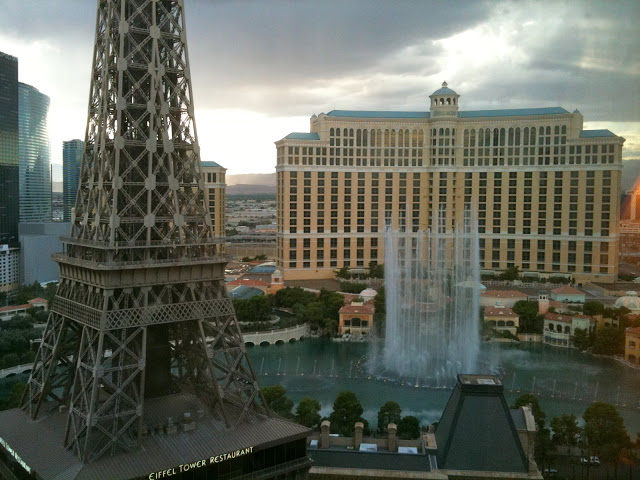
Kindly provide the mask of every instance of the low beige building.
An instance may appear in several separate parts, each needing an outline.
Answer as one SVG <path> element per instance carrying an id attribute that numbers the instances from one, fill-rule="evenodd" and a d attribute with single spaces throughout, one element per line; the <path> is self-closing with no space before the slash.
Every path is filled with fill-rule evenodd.
<path id="1" fill-rule="evenodd" d="M 543 343 L 557 346 L 572 347 L 572 337 L 577 329 L 589 331 L 595 328 L 596 322 L 594 318 L 584 315 L 579 314 L 573 315 L 566 315 L 554 313 L 547 313 L 544 318 Z"/>
<path id="2" fill-rule="evenodd" d="M 631 363 L 640 364 L 640 327 L 636 327 L 634 328 L 627 328 L 625 331 L 625 350 L 624 355 L 625 359 Z"/>
<path id="3" fill-rule="evenodd" d="M 519 324 L 519 316 L 510 308 L 509 308 L 499 303 L 492 307 L 486 307 L 484 311 L 484 323 L 494 329 L 500 332 L 509 331 L 512 335 L 516 335 Z"/>
<path id="4" fill-rule="evenodd" d="M 488 290 L 481 293 L 480 305 L 484 307 L 491 307 L 499 303 L 506 307 L 511 308 L 514 306 L 517 301 L 524 300 L 528 300 L 528 295 L 516 290 Z"/>
<path id="5" fill-rule="evenodd" d="M 338 333 L 341 334 L 349 333 L 353 335 L 361 335 L 368 334 L 373 330 L 375 308 L 371 302 L 352 301 L 350 305 L 344 305 L 339 311 L 339 322 Z"/>

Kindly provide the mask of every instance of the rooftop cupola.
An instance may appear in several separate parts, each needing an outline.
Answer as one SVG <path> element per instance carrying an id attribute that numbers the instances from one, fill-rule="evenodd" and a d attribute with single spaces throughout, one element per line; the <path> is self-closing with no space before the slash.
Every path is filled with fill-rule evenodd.
<path id="1" fill-rule="evenodd" d="M 457 116 L 458 114 L 458 103 L 459 95 L 453 90 L 449 88 L 447 82 L 443 82 L 442 87 L 434 92 L 430 97 L 431 101 L 431 105 L 430 109 L 432 117 Z"/>

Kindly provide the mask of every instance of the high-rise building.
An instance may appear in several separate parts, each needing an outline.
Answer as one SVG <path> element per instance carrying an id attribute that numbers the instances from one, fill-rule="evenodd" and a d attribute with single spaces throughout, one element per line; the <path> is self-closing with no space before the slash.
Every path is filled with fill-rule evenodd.
<path id="1" fill-rule="evenodd" d="M 19 410 L 0 411 L 0 461 L 12 464 L 22 477 L 92 479 L 228 478 L 305 479 L 310 466 L 305 441 L 311 430 L 271 414 L 260 389 L 223 278 L 228 257 L 221 253 L 223 239 L 213 233 L 214 222 L 206 200 L 195 121 L 183 1 L 111 0 L 98 2 L 96 37 L 91 74 L 89 114 L 77 198 L 64 251 L 53 256 L 60 266 L 59 285 Z"/>
<path id="2" fill-rule="evenodd" d="M 205 182 L 205 198 L 208 203 L 209 209 L 214 220 L 214 235 L 221 237 L 225 237 L 226 211 L 226 182 L 225 177 L 227 169 L 212 161 L 202 161 L 202 170 Z"/>
<path id="3" fill-rule="evenodd" d="M 20 222 L 45 221 L 51 220 L 51 185 L 50 146 L 48 130 L 48 117 L 50 101 L 49 97 L 43 94 L 37 88 L 19 82 L 19 172 Z"/>
<path id="4" fill-rule="evenodd" d="M 20 285 L 19 281 L 20 267 L 20 252 L 19 248 L 13 247 L 8 244 L 0 244 L 0 292 L 9 292 L 15 290 Z"/>
<path id="5" fill-rule="evenodd" d="M 277 142 L 277 241 L 278 265 L 287 280 L 331 277 L 338 268 L 366 270 L 370 262 L 384 263 L 384 231 L 387 221 L 394 230 L 421 231 L 438 228 L 450 236 L 468 205 L 477 215 L 480 240 L 480 261 L 483 274 L 497 273 L 516 266 L 527 277 L 571 277 L 579 283 L 595 280 L 609 282 L 617 277 L 619 200 L 622 148 L 625 139 L 607 130 L 583 130 L 583 117 L 578 110 L 571 113 L 561 107 L 468 111 L 459 110 L 459 95 L 445 84 L 430 96 L 430 111 L 353 111 L 337 110 L 312 116 L 310 133 L 293 133 Z"/>
<path id="6" fill-rule="evenodd" d="M 79 180 L 79 176 L 84 150 L 84 142 L 77 139 L 63 142 L 63 220 L 68 223 L 71 219 L 71 211 L 75 204 Z"/>
<path id="7" fill-rule="evenodd" d="M 19 206 L 19 169 L 18 165 L 19 125 L 18 70 L 18 59 L 10 55 L 0 52 L 0 245 L 5 244 L 17 245 L 18 241 Z"/>

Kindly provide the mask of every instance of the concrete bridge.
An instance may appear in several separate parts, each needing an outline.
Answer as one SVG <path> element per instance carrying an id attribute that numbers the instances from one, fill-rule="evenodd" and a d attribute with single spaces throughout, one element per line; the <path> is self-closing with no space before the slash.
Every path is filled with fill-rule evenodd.
<path id="1" fill-rule="evenodd" d="M 297 326 L 284 329 L 259 332 L 255 332 L 243 334 L 244 341 L 247 346 L 291 343 L 300 340 L 308 335 L 308 324 L 297 325 Z"/>
<path id="2" fill-rule="evenodd" d="M 0 369 L 0 378 L 4 378 L 14 376 L 21 374 L 27 374 L 31 372 L 33 366 L 33 362 L 28 364 L 24 364 L 11 367 L 4 369 Z"/>

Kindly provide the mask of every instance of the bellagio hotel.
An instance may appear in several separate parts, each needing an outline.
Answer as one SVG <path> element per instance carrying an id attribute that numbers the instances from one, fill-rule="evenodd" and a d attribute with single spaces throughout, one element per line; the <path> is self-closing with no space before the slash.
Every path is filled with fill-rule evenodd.
<path id="1" fill-rule="evenodd" d="M 459 95 L 445 84 L 430 96 L 430 111 L 355 111 L 335 110 L 310 117 L 310 133 L 292 133 L 277 142 L 277 261 L 286 281 L 333 277 L 335 270 L 346 266 L 355 271 L 367 271 L 370 262 L 384 263 L 384 223 L 390 221 L 393 229 L 424 231 L 437 225 L 440 212 L 444 212 L 445 233 L 452 233 L 468 205 L 478 216 L 481 272 L 496 274 L 516 265 L 528 278 L 571 277 L 578 283 L 616 280 L 617 271 L 621 157 L 624 139 L 607 130 L 583 130 L 583 116 L 577 110 L 572 113 L 560 107 L 467 111 L 459 110 Z"/>

